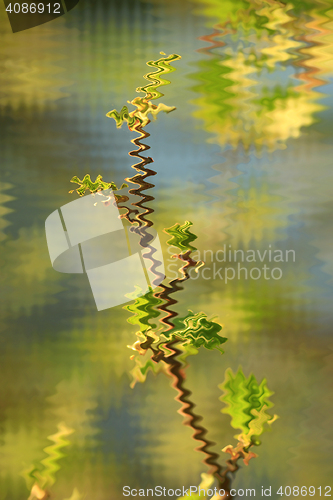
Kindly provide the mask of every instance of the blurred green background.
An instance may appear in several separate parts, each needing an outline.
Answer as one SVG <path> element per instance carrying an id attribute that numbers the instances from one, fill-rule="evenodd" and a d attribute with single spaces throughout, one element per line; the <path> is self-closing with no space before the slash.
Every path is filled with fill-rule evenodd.
<path id="1" fill-rule="evenodd" d="M 331 197 L 333 144 L 332 139 L 333 8 L 331 0 L 282 3 L 274 0 L 127 0 L 119 1 L 81 0 L 76 8 L 63 17 L 39 27 L 13 34 L 1 4 L 0 89 L 1 151 L 0 211 L 1 279 L 0 494 L 0 500 L 26 500 L 30 495 L 23 473 L 41 462 L 60 422 L 73 431 L 68 437 L 51 492 L 58 499 L 116 500 L 122 497 L 122 486 L 151 487 L 160 484 L 170 488 L 199 484 L 205 466 L 182 416 L 168 377 L 148 375 L 146 382 L 130 389 L 132 362 L 127 345 L 134 343 L 137 328 L 127 322 L 129 313 L 121 306 L 98 313 L 86 276 L 59 274 L 51 268 L 43 225 L 48 214 L 76 197 L 69 179 L 89 173 L 120 185 L 132 173 L 131 142 L 134 136 L 125 126 L 119 130 L 105 113 L 135 98 L 135 88 L 143 84 L 147 61 L 159 59 L 161 51 L 180 54 L 160 102 L 178 108 L 169 115 L 162 114 L 148 126 L 150 153 L 154 160 L 153 217 L 168 262 L 165 227 L 191 220 L 198 250 L 219 250 L 225 244 L 234 249 L 294 249 L 297 261 L 282 264 L 283 277 L 277 281 L 257 280 L 189 280 L 178 294 L 174 310 L 184 317 L 189 309 L 217 317 L 229 342 L 224 345 L 225 355 L 202 348 L 186 370 L 187 383 L 217 452 L 234 441 L 229 417 L 221 412 L 219 385 L 227 368 L 266 378 L 279 419 L 263 438 L 257 457 L 235 475 L 234 487 L 326 486 L 330 479 L 332 444 L 332 322 Z"/>

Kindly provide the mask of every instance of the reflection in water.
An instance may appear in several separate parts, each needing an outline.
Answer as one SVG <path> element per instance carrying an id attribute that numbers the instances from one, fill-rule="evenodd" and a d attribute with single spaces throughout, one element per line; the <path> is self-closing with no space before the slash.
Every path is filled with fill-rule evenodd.
<path id="1" fill-rule="evenodd" d="M 146 205 L 155 198 L 145 192 L 153 188 L 154 184 L 147 182 L 147 178 L 156 175 L 155 171 L 146 166 L 153 162 L 153 158 L 142 156 L 142 153 L 150 149 L 150 147 L 141 141 L 146 139 L 151 135 L 144 129 L 150 122 L 149 115 L 156 119 L 157 115 L 162 111 L 168 113 L 174 110 L 176 107 L 170 107 L 160 103 L 156 106 L 151 101 L 157 99 L 164 95 L 159 91 L 159 87 L 171 83 L 163 77 L 175 70 L 169 63 L 179 60 L 180 56 L 176 54 L 169 55 L 171 56 L 161 58 L 156 61 L 149 61 L 147 65 L 157 70 L 147 73 L 144 77 L 150 83 L 135 90 L 138 92 L 145 92 L 145 97 L 135 97 L 130 103 L 137 108 L 133 111 L 129 112 L 126 104 L 119 113 L 115 110 L 110 111 L 107 116 L 115 119 L 117 127 L 121 127 L 122 123 L 126 120 L 129 130 L 138 133 L 140 136 L 130 141 L 139 149 L 130 151 L 129 156 L 139 159 L 139 162 L 131 166 L 138 172 L 133 176 L 126 179 L 127 182 L 138 185 L 139 187 L 130 189 L 129 194 L 142 199 L 131 204 L 135 208 L 131 208 L 118 204 L 118 208 L 125 208 L 127 212 L 123 216 L 132 226 L 133 233 L 139 228 L 139 233 L 141 238 L 140 243 L 144 248 L 148 248 L 148 252 L 143 255 L 151 261 L 150 271 L 155 275 L 152 285 L 160 283 L 163 275 L 157 271 L 160 261 L 156 260 L 154 256 L 157 250 L 148 244 L 154 239 L 153 235 L 149 233 L 149 228 L 153 226 L 153 221 L 149 219 L 150 215 L 154 212 L 153 208 Z"/>
<path id="2" fill-rule="evenodd" d="M 178 302 L 171 295 L 181 290 L 180 284 L 189 279 L 189 268 L 195 268 L 196 273 L 205 262 L 192 260 L 191 253 L 197 250 L 191 243 L 198 237 L 189 230 L 192 223 L 187 221 L 182 225 L 176 224 L 164 231 L 172 237 L 166 243 L 181 252 L 171 256 L 185 263 L 180 269 L 181 277 L 174 279 L 167 284 L 159 283 L 162 292 L 150 292 L 142 297 L 135 297 L 134 304 L 123 307 L 135 316 L 127 321 L 140 327 L 137 333 L 138 340 L 129 347 L 138 353 L 130 358 L 135 360 L 135 367 L 132 371 L 133 379 L 132 387 L 138 382 L 145 382 L 149 370 L 156 374 L 162 371 L 172 379 L 172 386 L 177 392 L 176 400 L 181 404 L 180 414 L 185 417 L 184 423 L 193 430 L 193 439 L 201 443 L 196 449 L 205 455 L 204 463 L 209 467 L 208 476 L 217 479 L 219 490 L 223 491 L 223 495 L 214 495 L 216 499 L 230 497 L 231 480 L 230 473 L 234 473 L 239 467 L 237 463 L 241 457 L 248 466 L 249 459 L 258 455 L 249 450 L 254 444 L 259 445 L 258 437 L 264 431 L 264 424 L 274 420 L 264 411 L 270 407 L 266 400 L 270 394 L 263 382 L 259 387 L 253 375 L 242 385 L 238 379 L 246 380 L 240 370 L 234 379 L 231 372 L 223 387 L 226 388 L 224 400 L 229 405 L 227 410 L 236 422 L 246 416 L 242 435 L 237 436 L 238 444 L 236 448 L 229 446 L 222 450 L 232 455 L 224 468 L 219 462 L 219 455 L 210 449 L 216 444 L 206 438 L 207 429 L 201 425 L 202 417 L 195 412 L 195 405 L 190 398 L 192 392 L 185 387 L 185 370 L 188 356 L 197 354 L 201 346 L 223 352 L 220 346 L 228 339 L 218 335 L 222 328 L 219 324 L 207 318 L 206 314 L 189 312 L 185 318 L 177 318 L 177 313 L 171 309 Z M 138 109 L 130 113 L 125 105 L 119 114 L 115 109 L 106 115 L 115 118 L 118 127 L 127 120 L 129 129 L 140 133 L 140 139 L 150 136 L 144 131 L 144 127 L 149 124 L 148 113 L 155 115 L 161 110 L 169 112 L 175 109 L 163 105 L 155 106 L 146 101 L 157 98 L 162 95 L 157 89 L 161 84 L 170 83 L 161 79 L 161 74 L 170 68 L 164 64 L 180 58 L 174 55 L 147 64 L 158 67 L 158 73 L 150 73 L 144 77 L 155 82 L 136 90 L 146 92 L 146 97 L 134 99 L 131 103 Z M 139 173 L 125 181 L 140 184 L 140 189 L 132 189 L 128 192 L 144 199 L 131 204 L 138 210 L 129 209 L 125 206 L 117 206 L 128 209 L 124 216 L 131 224 L 148 227 L 153 226 L 153 221 L 145 218 L 155 211 L 146 204 L 154 200 L 153 196 L 146 195 L 143 191 L 155 187 L 145 181 L 146 177 L 157 174 L 145 166 L 153 160 L 139 154 L 150 148 L 136 139 L 131 141 L 140 149 L 130 152 L 131 156 L 139 157 L 141 161 L 133 166 Z M 163 327 L 158 329 L 149 321 L 159 317 L 158 311 L 166 314 L 160 321 Z M 148 234 L 146 232 L 141 240 L 142 246 L 146 246 Z M 151 253 L 152 271 L 158 264 Z M 128 216 L 134 212 L 134 220 Z M 232 394 L 228 399 L 228 389 Z M 98 188 L 103 189 L 104 183 Z M 145 357 L 143 362 L 140 357 Z"/>
<path id="3" fill-rule="evenodd" d="M 330 419 L 333 401 L 328 397 L 332 372 L 332 347 L 325 336 L 331 325 L 330 205 L 331 119 L 326 110 L 332 91 L 332 10 L 328 1 L 185 0 L 181 2 L 153 0 L 86 1 L 68 16 L 48 25 L 14 35 L 7 30 L 5 9 L 0 12 L 0 27 L 4 42 L 0 49 L 2 144 L 2 177 L 0 193 L 0 233 L 3 261 L 0 277 L 5 291 L 0 320 L 2 384 L 0 388 L 0 500 L 40 499 L 49 493 L 60 500 L 119 500 L 124 483 L 136 488 L 164 484 L 168 487 L 196 484 L 202 472 L 201 487 L 235 487 L 281 486 L 293 478 L 294 484 L 324 484 L 330 476 Z M 64 187 L 70 177 L 78 195 L 99 191 L 107 184 L 114 192 L 125 223 L 147 235 L 152 224 L 168 242 L 171 261 L 179 264 L 178 278 L 165 280 L 162 286 L 112 311 L 97 312 L 83 280 L 69 280 L 52 270 L 45 245 L 44 222 L 48 214 L 69 201 Z M 283 269 L 283 279 L 276 281 L 203 281 L 200 266 L 211 266 L 201 251 L 222 249 L 225 242 L 235 249 L 296 249 L 296 264 Z M 121 108 L 141 75 L 144 63 L 165 48 L 183 55 L 172 78 L 165 107 L 156 101 L 162 86 L 155 84 L 155 73 L 164 79 L 174 61 L 152 62 L 144 98 L 133 99 L 134 111 Z M 268 379 L 281 418 L 260 449 L 259 457 L 234 476 L 232 472 L 252 457 L 261 431 L 272 423 L 270 390 L 247 374 Z M 138 135 L 133 141 L 134 174 L 129 176 L 128 133 Z M 75 431 L 61 438 L 65 445 L 52 452 L 53 438 L 66 429 Z M 128 125 L 119 131 L 104 114 L 116 106 L 113 118 Z M 159 123 L 149 139 L 149 118 L 159 116 Z M 145 154 L 151 144 L 158 177 Z M 191 434 L 200 453 L 193 453 Z M 210 165 L 216 176 L 208 180 Z M 234 426 L 239 434 L 232 444 Z M 226 354 L 220 357 L 227 336 Z M 179 425 L 179 412 L 186 425 Z M 208 469 L 203 473 L 202 456 Z"/>
<path id="4" fill-rule="evenodd" d="M 245 420 L 236 448 L 229 446 L 222 450 L 232 455 L 226 466 L 222 466 L 219 461 L 220 456 L 211 449 L 215 444 L 207 438 L 207 430 L 201 423 L 202 417 L 195 412 L 195 403 L 190 399 L 192 392 L 185 387 L 187 358 L 198 353 L 201 345 L 210 350 L 216 349 L 223 353 L 221 346 L 227 339 L 218 335 L 222 328 L 218 323 L 208 319 L 206 314 L 189 312 L 184 318 L 179 318 L 172 308 L 178 301 L 171 295 L 183 289 L 180 284 L 190 279 L 189 270 L 193 267 L 197 273 L 205 262 L 193 260 L 191 254 L 198 249 L 191 244 L 198 238 L 190 230 L 192 223 L 187 221 L 182 226 L 178 223 L 164 231 L 172 237 L 166 243 L 180 252 L 172 256 L 185 264 L 179 269 L 181 276 L 166 284 L 160 282 L 159 287 L 162 291 L 152 291 L 141 297 L 133 293 L 134 303 L 123 307 L 133 315 L 128 322 L 139 326 L 136 342 L 129 347 L 137 353 L 131 356 L 136 365 L 131 371 L 133 378 L 132 387 L 138 382 L 144 382 L 150 370 L 155 374 L 162 372 L 172 378 L 172 386 L 177 392 L 176 400 L 181 404 L 179 413 L 185 417 L 184 424 L 193 430 L 192 438 L 201 444 L 195 449 L 205 455 L 204 462 L 209 468 L 207 477 L 215 478 L 223 494 L 214 498 L 226 498 L 230 497 L 231 479 L 230 474 L 238 470 L 238 460 L 242 457 L 246 466 L 250 458 L 258 456 L 249 449 L 255 444 L 259 445 L 258 436 L 264 431 L 264 424 L 273 419 L 264 411 L 269 408 L 266 399 L 270 394 L 263 382 L 259 387 L 253 375 L 247 382 L 240 370 L 234 379 L 231 371 L 224 385 L 225 395 L 223 399 L 228 405 L 227 411 L 233 418 L 233 428 L 240 421 Z M 156 72 L 149 73 L 144 77 L 152 82 L 146 86 L 137 88 L 138 92 L 146 92 L 145 98 L 135 98 L 131 102 L 137 109 L 130 113 L 125 105 L 119 114 L 115 109 L 106 115 L 114 118 L 118 127 L 127 122 L 129 130 L 139 133 L 140 137 L 131 141 L 139 148 L 128 154 L 141 160 L 132 167 L 139 173 L 125 180 L 141 187 L 129 190 L 129 195 L 141 197 L 140 201 L 131 202 L 132 208 L 120 203 L 128 202 L 129 196 L 116 201 L 119 208 L 127 210 L 121 216 L 131 223 L 133 229 L 139 229 L 153 227 L 153 220 L 146 218 L 155 212 L 148 204 L 154 200 L 153 196 L 147 195 L 145 191 L 155 186 L 145 179 L 157 173 L 146 166 L 153 162 L 152 158 L 140 155 L 150 147 L 139 141 L 150 136 L 144 129 L 150 122 L 148 114 L 155 116 L 161 111 L 171 112 L 176 108 L 161 104 L 155 106 L 149 101 L 161 97 L 158 87 L 169 82 L 161 78 L 163 74 L 170 71 L 170 62 L 179 59 L 179 56 L 174 55 L 154 61 L 149 61 L 149 65 L 157 68 Z M 74 176 L 71 181 L 80 185 L 76 192 L 81 196 L 88 190 L 93 193 L 109 188 L 119 190 L 114 182 L 106 183 L 99 174 L 94 183 L 88 174 L 81 180 Z M 149 232 L 144 232 L 141 241 L 141 246 L 146 247 L 150 237 Z M 159 263 L 150 252 L 153 273 Z M 150 321 L 158 318 L 162 326 L 159 328 Z M 121 188 L 128 186 L 124 183 Z M 230 390 L 231 397 L 227 397 Z M 161 313 L 166 315 L 160 318 Z"/>
<path id="5" fill-rule="evenodd" d="M 182 225 L 176 224 L 164 231 L 173 237 L 166 243 L 169 245 L 177 249 L 181 250 L 181 253 L 173 255 L 172 257 L 187 263 L 179 270 L 183 276 L 170 281 L 167 285 L 162 283 L 159 287 L 163 289 L 157 296 L 165 302 L 158 308 L 166 314 L 160 321 L 168 329 L 172 330 L 175 325 L 172 321 L 178 314 L 174 311 L 168 309 L 178 302 L 170 296 L 183 288 L 179 284 L 189 279 L 188 269 L 194 268 L 197 273 L 203 263 L 202 261 L 196 261 L 191 258 L 191 253 L 197 249 L 190 244 L 198 237 L 191 233 L 189 229 L 192 223 L 187 221 Z"/>
<path id="6" fill-rule="evenodd" d="M 219 19 L 211 34 L 200 38 L 211 45 L 199 51 L 207 56 L 199 62 L 199 71 L 194 77 L 201 83 L 194 88 L 203 95 L 194 101 L 198 108 L 194 113 L 197 118 L 204 121 L 204 128 L 213 134 L 212 140 L 222 146 L 229 144 L 235 148 L 241 144 L 246 151 L 254 147 L 258 152 L 266 148 L 270 151 L 280 148 L 285 149 L 288 138 L 296 138 L 300 136 L 302 127 L 309 126 L 315 122 L 317 113 L 325 108 L 318 101 L 324 96 L 316 91 L 317 87 L 327 83 L 322 77 L 328 70 L 329 49 L 328 32 L 324 25 L 330 20 L 325 15 L 325 10 L 329 10 L 328 5 L 320 15 L 313 9 L 303 10 L 296 15 L 292 1 L 286 5 L 275 0 L 267 1 L 252 0 L 248 2 L 221 3 L 213 1 L 197 0 L 201 7 L 200 12 Z M 294 65 L 296 72 L 290 71 Z"/>
<path id="7" fill-rule="evenodd" d="M 139 227 L 151 227 L 154 223 L 145 217 L 153 213 L 153 209 L 143 204 L 154 200 L 154 197 L 146 194 L 145 191 L 154 187 L 154 185 L 146 181 L 147 178 L 157 174 L 154 170 L 147 168 L 147 165 L 153 162 L 152 158 L 140 155 L 151 148 L 140 141 L 147 138 L 151 135 L 143 129 L 150 123 L 149 115 L 156 119 L 157 115 L 162 111 L 168 113 L 176 109 L 172 107 L 160 103 L 156 106 L 151 101 L 157 99 L 164 95 L 159 91 L 159 87 L 171 83 L 162 77 L 166 74 L 170 73 L 176 70 L 169 64 L 180 59 L 179 55 L 173 54 L 169 56 L 160 58 L 156 61 L 149 61 L 147 65 L 156 69 L 156 71 L 149 72 L 143 77 L 149 81 L 147 85 L 137 88 L 136 92 L 145 92 L 146 96 L 134 98 L 130 103 L 137 108 L 133 111 L 129 112 L 126 104 L 119 113 L 115 110 L 110 111 L 107 116 L 115 119 L 118 128 L 126 121 L 127 122 L 129 130 L 138 133 L 140 137 L 130 140 L 138 149 L 130 152 L 129 155 L 139 159 L 140 161 L 131 167 L 139 173 L 125 180 L 133 184 L 137 184 L 139 188 L 133 188 L 128 191 L 130 195 L 138 196 L 141 200 L 132 204 L 136 209 L 132 209 L 125 207 L 127 211 L 124 216 L 130 223 L 136 222 Z M 130 217 L 130 214 L 135 214 L 134 218 Z"/>
<path id="8" fill-rule="evenodd" d="M 216 462 L 220 455 L 214 454 L 208 455 L 209 459 L 205 460 L 206 465 L 211 464 L 213 472 L 201 475 L 203 480 L 198 487 L 206 491 L 213 489 L 215 477 L 217 480 L 217 491 L 214 495 L 204 494 L 203 498 L 214 500 L 225 499 L 231 497 L 230 491 L 234 474 L 239 470 L 239 459 L 243 459 L 243 464 L 248 465 L 250 459 L 258 456 L 251 450 L 251 447 L 260 445 L 259 436 L 266 430 L 265 424 L 271 425 L 276 420 L 277 416 L 272 417 L 265 411 L 273 406 L 268 397 L 273 394 L 268 390 L 265 379 L 259 385 L 252 374 L 247 380 L 240 368 L 235 376 L 231 370 L 227 370 L 223 384 L 219 386 L 224 392 L 220 399 L 228 406 L 221 412 L 228 413 L 232 418 L 231 427 L 242 430 L 242 434 L 235 436 L 239 442 L 235 448 L 231 445 L 225 447 L 222 451 L 231 455 L 231 459 L 227 459 L 226 466 L 221 466 Z M 199 417 L 193 416 L 190 424 L 198 433 L 206 434 L 206 430 L 202 427 L 196 428 L 194 422 Z M 197 448 L 205 452 L 211 443 L 205 440 L 205 447 Z M 201 498 L 198 494 L 195 498 Z M 195 434 L 193 438 L 198 439 Z"/>
<path id="9" fill-rule="evenodd" d="M 71 443 L 66 438 L 75 431 L 68 428 L 62 423 L 58 425 L 58 432 L 55 434 L 48 437 L 48 439 L 54 443 L 43 450 L 48 456 L 39 462 L 42 467 L 42 471 L 37 467 L 32 466 L 29 470 L 25 470 L 23 474 L 26 480 L 27 485 L 30 490 L 31 487 L 31 492 L 28 500 L 46 500 L 50 495 L 48 491 L 53 485 L 55 483 L 56 479 L 55 475 L 61 467 L 58 462 L 61 458 L 65 456 L 60 450 Z"/>
<path id="10" fill-rule="evenodd" d="M 91 193 L 96 193 L 100 191 L 111 189 L 114 191 L 118 191 L 117 185 L 113 182 L 104 182 L 101 175 L 97 176 L 95 182 L 92 181 L 89 174 L 86 174 L 82 180 L 81 180 L 76 176 L 73 177 L 70 182 L 78 184 L 80 186 L 75 191 L 82 197 L 88 189 Z M 119 190 L 129 186 L 127 184 L 123 183 Z M 115 198 L 119 199 L 119 195 L 115 194 Z M 68 192 L 73 194 L 74 189 Z"/>

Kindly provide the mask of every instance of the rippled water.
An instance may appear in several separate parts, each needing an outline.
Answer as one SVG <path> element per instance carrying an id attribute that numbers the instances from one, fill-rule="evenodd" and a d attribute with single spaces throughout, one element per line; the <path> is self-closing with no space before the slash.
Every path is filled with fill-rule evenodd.
<path id="1" fill-rule="evenodd" d="M 221 388 L 226 369 L 242 370 L 247 378 L 252 372 L 259 382 L 266 377 L 274 412 L 279 416 L 254 451 L 259 455 L 234 474 L 234 488 L 256 488 L 258 497 L 261 487 L 329 485 L 331 465 L 332 363 L 331 310 L 332 286 L 331 233 L 332 92 L 333 12 L 331 2 L 322 0 L 284 3 L 272 0 L 226 1 L 219 0 L 81 1 L 74 10 L 53 22 L 12 35 L 3 7 L 1 11 L 1 154 L 0 221 L 2 298 L 1 303 L 1 409 L 0 500 L 27 500 L 37 475 L 32 470 L 51 470 L 49 484 L 36 481 L 56 498 L 106 500 L 122 498 L 123 485 L 146 488 L 161 485 L 171 488 L 200 484 L 200 474 L 210 472 L 194 438 L 195 431 L 174 387 L 175 380 L 160 373 L 130 387 L 135 360 L 130 358 L 139 323 L 129 322 L 132 313 L 122 306 L 98 312 L 86 276 L 58 273 L 52 269 L 45 238 L 45 217 L 76 197 L 70 179 L 88 174 L 119 185 L 133 174 L 133 132 L 124 125 L 119 129 L 105 114 L 133 100 L 136 88 L 145 84 L 146 62 L 161 58 L 160 52 L 180 54 L 159 102 L 178 108 L 170 114 L 161 114 L 145 128 L 154 177 L 150 177 L 150 216 L 162 242 L 168 279 L 175 278 L 175 265 L 168 249 L 166 228 L 192 221 L 191 233 L 196 235 L 194 260 L 206 262 L 177 292 L 170 307 L 176 318 L 202 312 L 222 325 L 225 354 L 202 347 L 187 360 L 186 383 L 197 415 L 223 465 L 229 456 L 220 450 L 236 442 L 229 414 L 222 413 Z M 281 269 L 281 279 L 244 279 L 245 272 L 237 279 L 237 261 L 222 262 L 222 250 L 254 251 L 257 261 L 246 263 L 247 269 L 264 266 L 257 254 L 280 249 L 284 260 L 273 265 Z M 236 279 L 220 278 L 217 270 L 228 265 Z M 148 321 L 163 326 L 162 310 Z M 294 251 L 285 263 L 286 250 Z"/>

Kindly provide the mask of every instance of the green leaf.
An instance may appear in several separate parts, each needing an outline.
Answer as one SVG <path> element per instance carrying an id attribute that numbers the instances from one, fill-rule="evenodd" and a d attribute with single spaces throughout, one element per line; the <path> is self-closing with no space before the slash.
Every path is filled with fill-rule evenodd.
<path id="1" fill-rule="evenodd" d="M 164 333 L 165 336 L 169 336 L 173 338 L 179 338 L 197 348 L 203 346 L 207 349 L 211 350 L 216 349 L 223 353 L 224 351 L 219 347 L 228 340 L 218 334 L 222 330 L 222 326 L 212 320 L 208 319 L 206 314 L 202 312 L 194 314 L 191 310 L 185 318 L 175 320 L 175 329 Z"/>
<path id="2" fill-rule="evenodd" d="M 168 245 L 176 247 L 182 251 L 195 250 L 197 249 L 190 244 L 197 239 L 196 235 L 190 232 L 189 228 L 194 224 L 190 221 L 186 221 L 182 226 L 178 222 L 173 226 L 169 228 L 163 229 L 167 233 L 173 237 L 167 241 Z"/>
<path id="3" fill-rule="evenodd" d="M 128 294 L 127 297 L 135 299 L 134 303 L 129 304 L 124 306 L 124 309 L 128 311 L 134 315 L 127 320 L 129 324 L 135 325 L 139 325 L 141 331 L 145 331 L 148 328 L 155 328 L 158 326 L 156 324 L 152 324 L 148 321 L 151 319 L 158 318 L 162 312 L 156 309 L 158 305 L 162 303 L 162 300 L 155 297 L 152 288 L 150 288 L 148 293 L 143 296 L 138 297 L 137 295 L 140 291 L 140 287 L 136 287 L 136 291 L 132 294 Z"/>
<path id="4" fill-rule="evenodd" d="M 265 378 L 259 384 L 253 374 L 246 378 L 241 368 L 238 371 L 235 375 L 230 368 L 226 372 L 224 382 L 218 386 L 224 393 L 219 399 L 228 406 L 221 411 L 231 416 L 231 424 L 233 428 L 240 429 L 245 436 L 259 436 L 264 432 L 266 423 L 272 423 L 277 417 L 273 417 L 265 411 L 273 406 L 269 398 L 274 393 L 269 390 Z"/>

